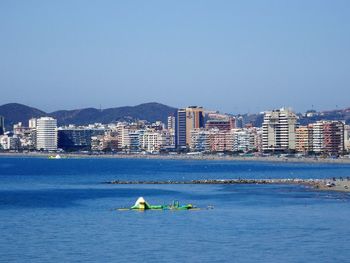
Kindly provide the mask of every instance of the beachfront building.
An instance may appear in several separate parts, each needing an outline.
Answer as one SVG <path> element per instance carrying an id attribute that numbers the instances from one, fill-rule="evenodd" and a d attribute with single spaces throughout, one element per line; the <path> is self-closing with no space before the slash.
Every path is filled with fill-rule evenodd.
<path id="1" fill-rule="evenodd" d="M 161 135 L 159 132 L 151 130 L 147 130 L 143 132 L 143 133 L 140 137 L 140 146 L 141 150 L 143 150 L 147 152 L 156 152 L 160 150 L 161 140 Z"/>
<path id="2" fill-rule="evenodd" d="M 262 152 L 263 131 L 262 128 L 253 127 L 255 128 L 253 128 L 254 130 L 254 141 L 255 151 L 260 152 Z"/>
<path id="3" fill-rule="evenodd" d="M 129 125 L 126 123 L 118 123 L 116 128 L 117 130 L 118 149 L 123 150 L 123 149 L 126 150 L 130 145 L 130 136 L 129 138 L 130 129 Z"/>
<path id="4" fill-rule="evenodd" d="M 209 137 L 210 132 L 209 131 L 204 129 L 197 128 L 192 130 L 191 131 L 191 140 L 190 147 L 191 151 L 198 152 L 210 152 Z"/>
<path id="5" fill-rule="evenodd" d="M 204 112 L 202 107 L 194 106 L 190 106 L 188 107 L 183 109 L 179 109 L 177 113 L 176 132 L 176 146 L 179 148 L 185 148 L 189 146 L 191 142 L 191 130 L 201 128 L 205 127 L 204 126 Z"/>
<path id="6" fill-rule="evenodd" d="M 159 146 L 160 150 L 173 150 L 175 146 L 175 142 L 174 131 L 165 129 L 166 130 L 159 131 Z"/>
<path id="7" fill-rule="evenodd" d="M 256 145 L 256 130 L 252 128 L 246 129 L 248 128 L 244 129 L 234 129 L 233 132 L 233 146 L 232 150 L 235 152 L 246 152 L 256 150 L 257 146 Z"/>
<path id="8" fill-rule="evenodd" d="M 325 121 L 318 121 L 315 123 L 311 124 L 312 130 L 312 151 L 317 154 L 319 154 L 323 152 L 324 150 L 323 144 L 324 140 L 324 134 L 323 132 Z"/>
<path id="9" fill-rule="evenodd" d="M 310 125 L 312 128 L 312 151 L 317 154 L 329 155 L 330 156 L 335 156 L 343 154 L 345 150 L 345 126 L 344 122 L 340 121 L 318 121 Z"/>
<path id="10" fill-rule="evenodd" d="M 312 125 L 309 125 L 305 126 L 300 126 L 297 128 L 296 129 L 296 137 L 295 148 L 297 152 L 301 152 L 305 154 L 306 154 L 313 150 L 312 149 L 313 128 Z"/>
<path id="11" fill-rule="evenodd" d="M 35 138 L 33 137 L 34 133 L 34 130 L 28 127 L 26 127 L 21 123 L 23 122 L 17 122 L 19 123 L 13 125 L 13 130 L 14 136 L 15 134 L 19 141 L 19 143 L 15 142 L 15 145 L 18 145 L 14 148 L 18 149 L 25 150 L 30 150 L 35 149 Z M 16 138 L 15 141 L 17 140 Z"/>
<path id="12" fill-rule="evenodd" d="M 235 119 L 232 117 L 226 117 L 228 118 L 218 119 L 210 119 L 207 121 L 205 126 L 207 130 L 214 129 L 218 129 L 224 131 L 230 131 L 230 130 L 235 128 Z"/>
<path id="13" fill-rule="evenodd" d="M 257 151 L 261 149 L 262 133 L 261 129 L 253 127 L 252 128 L 234 129 L 227 131 L 216 129 L 195 129 L 191 131 L 191 141 L 190 148 L 192 151 L 207 152 L 240 152 Z"/>
<path id="14" fill-rule="evenodd" d="M 127 148 L 129 152 L 139 152 L 140 148 L 140 137 L 142 136 L 143 132 L 143 130 L 130 130 L 128 135 L 129 141 L 129 145 L 126 145 L 126 149 Z"/>
<path id="15" fill-rule="evenodd" d="M 0 150 L 19 150 L 21 146 L 19 136 L 12 133 L 8 132 L 3 135 L 0 135 Z"/>
<path id="16" fill-rule="evenodd" d="M 79 127 L 71 126 L 66 127 L 60 127 L 58 130 L 58 148 L 68 151 L 87 150 L 91 150 L 91 138 L 101 135 L 101 136 L 105 134 L 105 129 L 99 128 Z"/>
<path id="17" fill-rule="evenodd" d="M 39 150 L 52 151 L 56 151 L 57 149 L 57 120 L 53 118 L 49 117 L 42 117 L 36 120 L 36 149 Z"/>
<path id="18" fill-rule="evenodd" d="M 211 129 L 210 128 L 208 137 L 210 150 L 212 152 L 225 152 L 232 151 L 233 145 L 233 139 L 232 132 L 230 131 L 216 129 Z"/>
<path id="19" fill-rule="evenodd" d="M 329 121 L 324 124 L 323 130 L 324 134 L 324 151 L 327 155 L 332 156 L 337 156 L 343 154 L 345 150 L 344 139 L 344 128 L 345 124 L 343 122 L 339 121 Z"/>
<path id="20" fill-rule="evenodd" d="M 295 150 L 295 132 L 297 120 L 296 114 L 291 111 L 287 109 L 282 108 L 282 109 L 270 111 L 265 113 L 262 127 L 263 129 L 263 151 L 268 152 L 283 152 L 293 150 Z"/>

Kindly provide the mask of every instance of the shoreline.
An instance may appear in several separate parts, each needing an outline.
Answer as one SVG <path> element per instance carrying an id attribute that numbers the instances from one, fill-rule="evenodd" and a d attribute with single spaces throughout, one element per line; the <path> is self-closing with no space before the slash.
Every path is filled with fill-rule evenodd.
<path id="1" fill-rule="evenodd" d="M 130 154 L 107 154 L 93 155 L 77 153 L 63 153 L 58 155 L 60 155 L 61 159 L 72 158 L 84 158 L 89 159 L 89 158 L 128 159 L 148 159 L 171 160 L 180 160 L 217 161 L 248 161 L 271 162 L 294 163 L 302 163 L 335 164 L 350 164 L 350 158 L 340 158 L 336 159 L 326 158 L 328 159 L 323 158 L 303 157 L 299 158 L 293 157 L 277 157 L 273 156 L 261 157 L 251 156 L 253 157 L 239 156 L 230 156 L 208 155 L 188 155 L 184 154 L 164 155 L 160 154 L 158 155 Z M 0 157 L 29 157 L 48 158 L 51 156 L 56 156 L 58 153 L 42 153 L 38 152 L 18 153 L 13 153 L 1 152 Z"/>

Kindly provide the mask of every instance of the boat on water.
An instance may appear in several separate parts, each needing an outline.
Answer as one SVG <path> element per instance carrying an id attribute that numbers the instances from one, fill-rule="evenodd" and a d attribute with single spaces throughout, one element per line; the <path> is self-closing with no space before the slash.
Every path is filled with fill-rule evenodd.
<path id="1" fill-rule="evenodd" d="M 55 155 L 51 155 L 47 158 L 52 159 L 61 159 L 62 158 L 58 153 L 57 155 L 53 156 Z"/>
<path id="2" fill-rule="evenodd" d="M 142 211 L 147 210 L 198 210 L 200 209 L 191 204 L 184 205 L 180 205 L 179 201 L 175 200 L 169 205 L 150 205 L 148 202 L 147 203 L 143 197 L 139 197 L 133 206 L 129 208 L 123 208 L 117 209 L 121 211 L 126 210 L 138 210 Z"/>

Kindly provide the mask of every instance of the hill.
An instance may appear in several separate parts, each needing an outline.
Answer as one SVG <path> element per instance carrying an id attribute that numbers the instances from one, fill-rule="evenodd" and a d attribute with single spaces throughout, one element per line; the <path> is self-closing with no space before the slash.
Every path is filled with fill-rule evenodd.
<path id="1" fill-rule="evenodd" d="M 10 103 L 0 106 L 0 115 L 4 117 L 5 119 L 5 127 L 9 128 L 10 127 L 12 128 L 13 124 L 17 124 L 15 123 L 22 122 L 26 127 L 28 124 L 28 120 L 31 118 L 36 118 L 41 117 L 47 115 L 45 112 L 35 108 L 21 104 L 15 103 Z"/>
<path id="2" fill-rule="evenodd" d="M 56 118 L 58 122 L 58 125 L 65 125 L 69 124 L 82 125 L 99 122 L 100 123 L 110 123 L 115 121 L 132 120 L 145 120 L 152 122 L 160 120 L 166 123 L 168 116 L 174 114 L 177 109 L 163 104 L 153 102 L 138 105 L 136 106 L 130 106 L 111 108 L 100 110 L 93 108 L 88 108 L 72 110 L 62 110 L 49 113 L 21 104 L 15 103 L 11 103 L 0 106 L 0 115 L 5 116 L 5 126 L 10 129 L 12 125 L 21 122 L 27 127 L 29 118 L 35 118 L 43 116 L 50 116 Z"/>
<path id="3" fill-rule="evenodd" d="M 350 108 L 346 108 L 346 109 L 333 110 L 317 112 L 313 112 L 312 114 L 300 115 L 299 118 L 299 122 L 301 125 L 305 125 L 321 120 L 336 120 L 345 121 L 346 124 L 350 124 Z"/>

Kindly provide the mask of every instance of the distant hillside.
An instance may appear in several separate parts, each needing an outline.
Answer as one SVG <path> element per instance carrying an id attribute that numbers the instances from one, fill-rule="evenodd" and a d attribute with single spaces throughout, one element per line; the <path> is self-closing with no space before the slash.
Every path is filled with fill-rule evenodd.
<path id="1" fill-rule="evenodd" d="M 79 125 L 83 125 L 96 122 L 103 123 L 109 123 L 114 121 L 131 120 L 145 120 L 152 122 L 160 120 L 166 123 L 168 116 L 174 114 L 177 109 L 169 106 L 152 102 L 154 103 L 147 103 L 134 106 L 119 107 L 100 110 L 93 108 L 89 108 L 73 110 L 62 110 L 49 113 L 24 105 L 16 103 L 7 104 L 0 106 L 0 115 L 5 116 L 5 126 L 10 129 L 14 123 L 23 122 L 26 127 L 28 124 L 28 120 L 33 117 L 50 116 L 57 119 L 59 125 L 74 124 Z"/>
<path id="2" fill-rule="evenodd" d="M 15 124 L 19 122 L 23 122 L 26 127 L 28 124 L 28 120 L 33 117 L 36 118 L 47 115 L 45 112 L 38 109 L 21 104 L 15 103 L 8 103 L 10 104 L 5 104 L 1 106 L 0 107 L 0 115 L 5 117 L 5 127 L 7 127 L 7 129 Z"/>
<path id="3" fill-rule="evenodd" d="M 299 116 L 299 122 L 301 125 L 305 125 L 321 120 L 337 120 L 344 121 L 347 123 L 345 124 L 350 124 L 350 108 L 345 108 L 347 109 L 334 110 L 326 111 L 316 112 L 310 116 Z"/>

